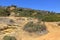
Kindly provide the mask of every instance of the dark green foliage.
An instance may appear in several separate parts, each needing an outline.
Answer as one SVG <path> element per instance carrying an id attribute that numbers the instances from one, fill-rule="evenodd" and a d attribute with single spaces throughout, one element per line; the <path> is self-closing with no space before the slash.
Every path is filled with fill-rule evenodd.
<path id="1" fill-rule="evenodd" d="M 0 16 L 9 16 L 10 15 L 9 11 L 3 8 L 0 8 Z"/>
<path id="2" fill-rule="evenodd" d="M 38 34 L 41 33 L 39 34 L 43 33 L 41 34 L 47 33 L 47 30 L 45 25 L 41 25 L 38 23 L 36 23 L 36 24 L 32 22 L 28 22 L 24 27 L 23 30 L 28 32 L 31 33 L 36 33 Z"/>
<path id="3" fill-rule="evenodd" d="M 4 36 L 3 40 L 16 40 L 16 38 L 12 36 L 6 36 L 8 35 Z"/>
<path id="4" fill-rule="evenodd" d="M 60 21 L 60 17 L 57 16 L 59 15 L 46 15 L 48 16 L 44 16 L 42 20 L 43 21 L 52 22 L 56 22 Z"/>

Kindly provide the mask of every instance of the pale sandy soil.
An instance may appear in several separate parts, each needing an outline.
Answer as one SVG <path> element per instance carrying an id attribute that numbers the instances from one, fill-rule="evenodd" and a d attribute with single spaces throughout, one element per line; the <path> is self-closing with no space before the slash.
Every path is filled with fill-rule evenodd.
<path id="1" fill-rule="evenodd" d="M 21 40 L 60 40 L 60 27 L 56 25 L 56 22 L 45 22 L 45 24 L 49 32 L 48 34 L 40 36 L 34 37 L 33 37 L 26 35 L 23 34 L 23 38 L 22 36 L 23 39 Z"/>
<path id="2" fill-rule="evenodd" d="M 9 32 L 5 32 L 5 34 L 0 34 L 0 40 L 3 40 L 3 37 L 6 35 L 14 36 L 18 39 L 16 40 L 60 40 L 60 26 L 57 25 L 58 22 L 45 22 L 45 24 L 47 28 L 48 32 L 49 31 L 47 34 L 40 36 L 41 35 L 38 36 L 34 35 L 30 35 L 26 32 L 22 30 L 22 29 L 27 22 L 28 22 L 30 21 L 27 20 L 23 21 L 19 23 L 16 23 L 21 26 L 17 27 L 17 29 L 10 29 L 4 30 Z M 16 22 L 20 22 L 15 19 L 19 19 L 14 17 L 9 17 L 9 18 L 15 20 L 15 23 Z M 4 25 L 6 24 L 1 24 Z M 23 16 L 23 18 L 24 18 L 24 17 Z M 25 19 L 26 19 L 26 18 L 25 17 Z M 1 26 L 1 25 L 0 24 L 0 26 Z M 3 31 L 3 32 L 4 32 L 5 31 Z"/>

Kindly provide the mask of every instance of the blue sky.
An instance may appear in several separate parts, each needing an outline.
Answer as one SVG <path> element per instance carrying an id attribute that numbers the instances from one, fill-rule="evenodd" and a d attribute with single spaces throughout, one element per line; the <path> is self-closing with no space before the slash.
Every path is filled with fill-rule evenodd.
<path id="1" fill-rule="evenodd" d="M 46 10 L 51 11 L 60 12 L 60 0 L 0 0 L 0 6 L 5 6 L 12 5 L 16 5 L 20 7 L 29 8 L 41 10 Z"/>

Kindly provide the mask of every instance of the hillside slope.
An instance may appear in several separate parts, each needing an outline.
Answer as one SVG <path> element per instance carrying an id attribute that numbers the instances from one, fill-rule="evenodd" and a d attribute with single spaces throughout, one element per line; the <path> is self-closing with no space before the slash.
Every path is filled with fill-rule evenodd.
<path id="1" fill-rule="evenodd" d="M 47 22 L 53 22 L 54 21 L 55 22 L 60 21 L 60 13 L 58 13 L 51 11 L 53 12 L 42 10 L 38 10 L 27 8 L 18 7 L 14 5 L 10 5 L 12 6 L 8 6 L 6 7 L 0 6 L 0 17 L 6 17 L 10 16 L 19 17 L 30 17 L 37 18 L 43 21 L 47 21 L 45 22 L 49 21 Z"/>
<path id="2" fill-rule="evenodd" d="M 26 18 L 26 17 L 0 17 L 2 20 L 0 20 L 1 22 L 0 22 L 0 39 L 3 40 L 3 38 L 5 35 L 10 35 L 10 36 L 13 36 L 16 37 L 17 40 L 60 40 L 60 32 L 59 31 L 60 31 L 60 26 L 58 26 L 58 24 L 59 22 L 45 22 L 46 28 L 47 28 L 48 32 L 47 34 L 44 34 L 44 35 L 36 35 L 36 34 L 31 35 L 31 34 L 28 33 L 22 29 L 26 23 L 28 23 L 29 21 L 31 21 L 31 20 L 26 20 L 30 18 Z M 9 20 L 11 19 L 14 20 L 13 24 L 10 25 L 8 23 L 11 23 L 11 22 L 7 22 L 7 21 L 5 21 L 6 20 L 9 19 Z M 36 19 L 32 19 L 32 21 L 36 22 Z M 8 28 L 7 29 L 3 29 L 8 26 Z M 1 26 L 3 30 L 1 30 Z M 18 21 L 18 20 L 20 20 Z M 5 18 L 5 19 L 4 19 Z M 24 19 L 24 20 L 23 19 Z M 4 22 L 3 21 L 4 21 Z"/>

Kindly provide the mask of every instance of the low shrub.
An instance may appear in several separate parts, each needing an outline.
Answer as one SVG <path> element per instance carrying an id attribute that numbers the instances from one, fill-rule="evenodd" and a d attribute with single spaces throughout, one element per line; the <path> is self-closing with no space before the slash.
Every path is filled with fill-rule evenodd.
<path id="1" fill-rule="evenodd" d="M 30 33 L 40 33 L 41 35 L 42 32 L 45 33 L 47 32 L 46 26 L 45 25 L 41 25 L 37 23 L 38 24 L 36 24 L 32 22 L 28 22 L 23 29 L 24 30 Z"/>
<path id="2" fill-rule="evenodd" d="M 6 36 L 8 35 L 4 36 L 3 40 L 16 40 L 16 38 L 12 36 Z"/>

